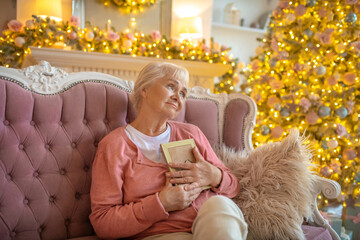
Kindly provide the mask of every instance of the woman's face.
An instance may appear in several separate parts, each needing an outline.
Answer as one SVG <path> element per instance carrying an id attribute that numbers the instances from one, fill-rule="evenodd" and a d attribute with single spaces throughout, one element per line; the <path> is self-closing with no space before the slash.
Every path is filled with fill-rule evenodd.
<path id="1" fill-rule="evenodd" d="M 155 113 L 157 113 L 163 117 L 167 119 L 174 119 L 181 110 L 184 104 L 187 91 L 187 86 L 185 80 L 181 79 L 169 79 L 168 77 L 164 77 L 164 78 L 156 80 L 148 87 L 142 91 L 142 102 L 141 104 L 147 107 Z"/>

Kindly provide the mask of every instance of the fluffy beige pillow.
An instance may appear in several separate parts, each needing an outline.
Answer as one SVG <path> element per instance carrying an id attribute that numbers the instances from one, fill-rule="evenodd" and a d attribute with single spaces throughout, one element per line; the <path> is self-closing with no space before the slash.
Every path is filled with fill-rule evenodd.
<path id="1" fill-rule="evenodd" d="M 247 240 L 276 239 L 306 239 L 302 231 L 301 226 L 304 218 L 310 217 L 312 212 L 313 194 L 313 187 L 316 180 L 316 175 L 313 175 L 310 169 L 311 165 L 310 160 L 312 156 L 309 146 L 303 144 L 304 138 L 299 136 L 299 130 L 294 130 L 281 142 L 268 143 L 258 147 L 247 155 L 245 152 L 236 152 L 228 148 L 223 146 L 215 150 L 218 156 L 239 179 L 241 189 L 238 195 L 233 199 L 243 212 L 250 231 Z"/>

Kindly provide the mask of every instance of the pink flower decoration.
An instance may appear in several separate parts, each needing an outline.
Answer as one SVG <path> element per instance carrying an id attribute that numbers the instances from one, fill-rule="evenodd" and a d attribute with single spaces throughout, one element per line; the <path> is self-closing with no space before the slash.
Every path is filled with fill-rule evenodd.
<path id="1" fill-rule="evenodd" d="M 286 51 L 280 51 L 279 54 L 279 58 L 280 60 L 284 60 L 288 58 L 289 57 L 289 53 Z"/>
<path id="2" fill-rule="evenodd" d="M 260 68 L 259 61 L 257 60 L 255 60 L 250 63 L 251 65 L 251 69 L 255 72 Z"/>
<path id="3" fill-rule="evenodd" d="M 285 9 L 289 8 L 290 4 L 289 5 L 289 1 L 280 1 L 278 4 L 279 7 Z"/>
<path id="4" fill-rule="evenodd" d="M 132 41 L 134 41 L 134 35 L 131 33 L 126 33 L 125 36 L 126 38 Z"/>
<path id="5" fill-rule="evenodd" d="M 75 16 L 73 15 L 72 17 L 71 15 L 70 24 L 71 25 L 75 27 L 79 27 L 81 23 L 80 18 L 81 17 Z"/>
<path id="6" fill-rule="evenodd" d="M 328 33 L 327 33 L 323 32 L 325 33 L 320 33 L 319 36 L 319 40 L 322 44 L 326 45 L 331 44 L 331 35 Z"/>
<path id="7" fill-rule="evenodd" d="M 307 98 L 303 97 L 300 99 L 299 105 L 304 108 L 304 111 L 307 112 L 311 106 L 311 103 Z"/>
<path id="8" fill-rule="evenodd" d="M 25 22 L 25 26 L 30 29 L 33 29 L 34 28 L 34 24 L 33 20 L 28 20 Z"/>
<path id="9" fill-rule="evenodd" d="M 341 124 L 337 124 L 336 129 L 337 134 L 342 137 L 343 136 L 347 133 L 347 131 L 345 127 Z"/>
<path id="10" fill-rule="evenodd" d="M 307 10 L 306 6 L 305 6 L 301 4 L 299 4 L 295 9 L 295 15 L 299 17 L 304 15 L 305 14 Z"/>
<path id="11" fill-rule="evenodd" d="M 353 4 L 357 3 L 358 0 L 345 0 L 345 4 L 353 5 Z"/>
<path id="12" fill-rule="evenodd" d="M 341 171 L 340 164 L 338 162 L 334 161 L 331 163 L 331 168 L 332 168 L 334 173 L 341 173 Z"/>
<path id="13" fill-rule="evenodd" d="M 151 32 L 151 36 L 154 42 L 155 41 L 160 41 L 161 39 L 161 35 L 159 31 L 155 30 Z"/>
<path id="14" fill-rule="evenodd" d="M 284 84 L 280 81 L 276 79 L 270 79 L 269 84 L 272 90 L 281 89 L 284 87 Z"/>
<path id="15" fill-rule="evenodd" d="M 353 221 L 355 224 L 360 223 L 360 213 L 359 213 L 354 217 Z"/>
<path id="16" fill-rule="evenodd" d="M 293 70 L 296 72 L 302 71 L 304 67 L 303 66 L 303 65 L 299 63 L 295 63 L 293 66 Z"/>
<path id="17" fill-rule="evenodd" d="M 19 21 L 15 20 L 11 20 L 8 24 L 9 29 L 12 31 L 16 32 L 20 32 L 22 30 L 23 24 Z"/>
<path id="18" fill-rule="evenodd" d="M 321 168 L 320 171 L 321 175 L 325 177 L 329 177 L 331 174 L 330 168 L 327 166 L 325 166 Z M 326 219 L 327 219 L 325 216 L 323 217 Z M 324 214 L 326 214 L 325 212 Z"/>
<path id="19" fill-rule="evenodd" d="M 273 95 L 269 97 L 267 101 L 267 105 L 271 108 L 274 108 L 276 104 L 280 102 L 279 98 L 275 96 L 273 96 Z"/>
<path id="20" fill-rule="evenodd" d="M 120 36 L 116 33 L 112 31 L 109 31 L 107 34 L 107 39 L 111 41 L 115 41 L 119 40 Z"/>
<path id="21" fill-rule="evenodd" d="M 358 41 L 354 42 L 352 42 L 351 45 L 354 49 L 356 51 L 360 51 L 360 42 Z"/>
<path id="22" fill-rule="evenodd" d="M 345 160 L 354 160 L 356 158 L 356 154 L 355 150 L 351 149 L 347 149 L 343 151 L 343 156 Z"/>
<path id="23" fill-rule="evenodd" d="M 278 46 L 278 42 L 274 37 L 271 41 L 271 49 L 276 52 L 278 52 L 279 47 Z"/>
<path id="24" fill-rule="evenodd" d="M 353 108 L 355 104 L 355 102 L 351 100 L 347 102 L 347 109 L 349 113 L 352 113 L 353 112 Z"/>

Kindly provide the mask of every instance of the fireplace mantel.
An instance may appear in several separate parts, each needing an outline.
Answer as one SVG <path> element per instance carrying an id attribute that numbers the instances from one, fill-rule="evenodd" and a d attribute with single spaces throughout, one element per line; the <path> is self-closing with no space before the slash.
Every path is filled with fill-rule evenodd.
<path id="1" fill-rule="evenodd" d="M 135 80 L 140 70 L 148 63 L 156 61 L 165 61 L 180 65 L 188 69 L 190 76 L 190 87 L 196 86 L 200 86 L 204 88 L 209 88 L 212 93 L 213 91 L 215 78 L 223 75 L 230 69 L 230 65 L 218 64 L 212 64 L 203 62 L 176 60 L 159 59 L 148 57 L 133 57 L 128 55 L 112 54 L 67 50 L 52 48 L 42 48 L 30 47 L 32 53 L 25 58 L 22 67 L 26 67 L 37 64 L 42 60 L 49 62 L 53 66 L 60 68 L 68 72 L 100 72 L 109 74 L 125 80 Z"/>

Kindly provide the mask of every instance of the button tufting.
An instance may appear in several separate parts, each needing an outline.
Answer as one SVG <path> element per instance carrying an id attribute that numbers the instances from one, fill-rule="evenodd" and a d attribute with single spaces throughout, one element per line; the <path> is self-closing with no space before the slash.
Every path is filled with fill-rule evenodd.
<path id="1" fill-rule="evenodd" d="M 70 219 L 65 219 L 65 226 L 69 226 L 70 224 Z"/>
<path id="2" fill-rule="evenodd" d="M 59 124 L 61 127 L 63 125 L 62 121 L 59 121 L 58 125 Z"/>
<path id="3" fill-rule="evenodd" d="M 107 123 L 109 122 L 108 119 L 104 119 L 104 123 L 108 124 Z"/>
<path id="4" fill-rule="evenodd" d="M 23 205 L 28 205 L 29 201 L 26 197 L 23 202 L 25 204 Z"/>
<path id="5" fill-rule="evenodd" d="M 77 146 L 75 142 L 74 142 L 71 144 L 72 148 L 76 148 L 76 146 Z"/>
<path id="6" fill-rule="evenodd" d="M 37 171 L 36 170 L 33 174 L 33 175 L 36 179 L 39 175 L 39 172 Z"/>
<path id="7" fill-rule="evenodd" d="M 8 120 L 4 120 L 3 123 L 4 125 L 8 126 L 9 125 L 9 121 Z"/>
<path id="8" fill-rule="evenodd" d="M 61 170 L 60 168 L 60 173 L 61 175 L 65 175 L 66 173 L 66 171 L 63 167 Z"/>
<path id="9" fill-rule="evenodd" d="M 35 126 L 35 122 L 34 121 L 30 121 L 30 125 L 33 126 Z"/>
<path id="10" fill-rule="evenodd" d="M 49 198 L 49 202 L 54 203 L 56 199 L 56 197 L 54 196 L 50 196 Z"/>
<path id="11" fill-rule="evenodd" d="M 75 194 L 75 198 L 78 199 L 82 198 L 81 197 L 81 193 L 77 192 Z"/>
<path id="12" fill-rule="evenodd" d="M 85 165 L 83 169 L 84 169 L 85 172 L 88 172 L 89 170 L 89 166 L 87 165 Z"/>
<path id="13" fill-rule="evenodd" d="M 40 226 L 37 230 L 39 234 L 40 233 L 43 231 L 44 227 Z"/>
<path id="14" fill-rule="evenodd" d="M 98 141 L 95 141 L 94 143 L 95 147 L 98 147 Z"/>
<path id="15" fill-rule="evenodd" d="M 11 174 L 7 174 L 6 177 L 7 180 L 10 181 L 12 180 L 12 178 Z"/>
<path id="16" fill-rule="evenodd" d="M 48 143 L 47 145 L 46 143 L 45 148 L 49 150 L 50 149 L 50 145 Z"/>
<path id="17" fill-rule="evenodd" d="M 88 123 L 86 119 L 84 119 L 83 122 L 85 124 L 87 124 Z"/>
<path id="18" fill-rule="evenodd" d="M 19 144 L 19 149 L 22 150 L 24 149 L 24 145 L 23 144 Z"/>

